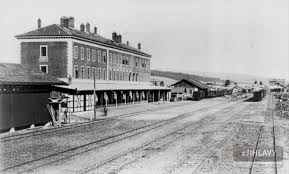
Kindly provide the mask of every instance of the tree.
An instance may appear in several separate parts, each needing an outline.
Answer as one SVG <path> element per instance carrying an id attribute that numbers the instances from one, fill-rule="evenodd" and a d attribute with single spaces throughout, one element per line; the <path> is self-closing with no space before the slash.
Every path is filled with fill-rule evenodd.
<path id="1" fill-rule="evenodd" d="M 262 81 L 260 81 L 259 84 L 262 85 Z"/>
<path id="2" fill-rule="evenodd" d="M 234 85 L 237 86 L 237 82 L 235 82 Z"/>
<path id="3" fill-rule="evenodd" d="M 226 86 L 226 87 L 230 85 L 230 80 L 226 80 L 224 86 Z"/>
<path id="4" fill-rule="evenodd" d="M 257 84 L 257 81 L 255 81 L 254 84 Z"/>

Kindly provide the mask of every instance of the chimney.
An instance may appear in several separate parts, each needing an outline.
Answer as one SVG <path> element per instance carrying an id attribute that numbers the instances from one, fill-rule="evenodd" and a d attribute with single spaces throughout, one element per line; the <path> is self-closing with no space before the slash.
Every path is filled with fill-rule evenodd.
<path id="1" fill-rule="evenodd" d="M 141 50 L 141 43 L 138 43 L 138 49 Z"/>
<path id="2" fill-rule="evenodd" d="M 74 28 L 74 18 L 72 17 L 68 17 L 63 16 L 63 18 L 62 16 L 60 20 L 60 24 L 62 27 L 69 28 Z"/>
<path id="3" fill-rule="evenodd" d="M 73 17 L 69 17 L 68 21 L 69 19 L 68 24 L 69 29 L 70 28 L 74 28 L 74 18 Z"/>
<path id="4" fill-rule="evenodd" d="M 122 43 L 122 36 L 123 35 L 119 34 L 118 39 L 118 43 Z"/>
<path id="5" fill-rule="evenodd" d="M 87 22 L 86 25 L 86 32 L 90 33 L 90 23 Z"/>
<path id="6" fill-rule="evenodd" d="M 85 29 L 85 25 L 82 23 L 80 26 L 80 31 L 83 31 L 84 33 Z"/>
<path id="7" fill-rule="evenodd" d="M 41 19 L 39 17 L 38 22 L 38 29 L 41 28 Z"/>
<path id="8" fill-rule="evenodd" d="M 129 41 L 127 41 L 127 45 L 129 45 Z"/>
<path id="9" fill-rule="evenodd" d="M 117 42 L 117 39 L 116 41 L 117 37 L 117 33 L 115 32 L 113 32 L 112 35 L 112 40 L 115 42 Z"/>
<path id="10" fill-rule="evenodd" d="M 68 80 L 68 84 L 71 85 L 72 83 L 72 79 L 71 75 L 69 75 Z"/>
<path id="11" fill-rule="evenodd" d="M 97 35 L 97 27 L 94 27 L 94 34 Z"/>

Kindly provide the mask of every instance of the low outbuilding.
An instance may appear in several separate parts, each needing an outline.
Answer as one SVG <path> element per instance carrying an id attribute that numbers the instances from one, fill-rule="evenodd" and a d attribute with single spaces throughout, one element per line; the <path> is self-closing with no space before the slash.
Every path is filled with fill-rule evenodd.
<path id="1" fill-rule="evenodd" d="M 192 99 L 193 97 L 193 93 L 199 91 L 203 91 L 205 95 L 206 94 L 209 88 L 209 87 L 201 82 L 197 81 L 198 80 L 187 79 L 183 79 L 171 85 L 172 89 L 171 91 L 172 95 L 172 99 L 176 98 L 176 100 L 185 99 Z"/>
<path id="2" fill-rule="evenodd" d="M 49 103 L 48 98 L 50 98 L 52 91 L 55 91 L 55 85 L 68 85 L 68 84 L 44 73 L 41 71 L 32 69 L 26 65 L 18 64 L 4 63 L 0 63 L 0 131 L 3 132 L 16 129 L 26 128 L 32 125 L 42 125 L 47 123 L 51 121 L 51 117 L 47 105 Z"/>

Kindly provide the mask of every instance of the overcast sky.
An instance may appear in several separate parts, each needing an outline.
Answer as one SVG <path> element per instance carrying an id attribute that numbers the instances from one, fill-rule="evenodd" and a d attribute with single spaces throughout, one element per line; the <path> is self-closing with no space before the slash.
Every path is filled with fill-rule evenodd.
<path id="1" fill-rule="evenodd" d="M 17 52 L 18 45 L 14 36 L 37 28 L 37 18 L 42 19 L 42 26 L 59 23 L 61 16 L 73 16 L 75 20 L 75 27 L 79 28 L 80 23 L 90 22 L 91 26 L 97 26 L 100 35 L 110 38 L 113 30 L 123 35 L 123 41 L 129 40 L 130 45 L 136 46 L 138 41 L 142 43 L 142 49 L 152 55 L 151 69 L 167 70 L 242 73 L 258 75 L 269 77 L 278 77 L 289 78 L 288 41 L 289 22 L 288 11 L 289 5 L 287 0 L 157 0 L 83 0 L 79 1 L 67 0 L 49 0 L 44 1 L 38 0 L 0 0 L 0 40 L 1 62 L 21 62 Z"/>

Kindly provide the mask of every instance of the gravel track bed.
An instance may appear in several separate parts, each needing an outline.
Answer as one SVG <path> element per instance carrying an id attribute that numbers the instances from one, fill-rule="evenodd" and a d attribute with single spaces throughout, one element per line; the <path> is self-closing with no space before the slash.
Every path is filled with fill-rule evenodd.
<path id="1" fill-rule="evenodd" d="M 221 122 L 213 122 L 217 120 L 215 118 L 224 114 L 231 113 L 233 108 L 234 108 L 236 113 L 239 111 L 233 106 L 231 106 L 215 113 L 213 119 L 208 121 L 203 124 L 198 124 L 198 129 L 192 127 L 191 131 L 194 130 L 194 132 L 187 134 L 182 131 L 178 133 L 182 135 L 174 135 L 167 139 L 160 140 L 149 145 L 141 149 L 134 152 L 128 154 L 114 161 L 91 172 L 92 173 L 116 173 L 123 169 L 127 164 L 130 167 L 135 164 L 129 164 L 132 163 L 141 163 L 152 156 L 153 156 L 157 159 L 160 153 L 162 154 L 165 150 L 167 154 L 167 149 L 172 148 L 171 146 L 176 147 L 176 143 L 178 143 L 177 148 L 175 149 L 183 149 L 178 153 L 182 153 L 186 154 L 190 152 L 186 149 L 191 149 L 192 144 L 197 144 L 192 142 L 192 139 L 195 139 L 195 142 L 199 142 L 201 140 L 196 139 L 196 135 L 198 135 L 199 130 L 203 130 L 202 137 L 209 131 L 206 127 L 210 121 L 210 125 L 211 131 L 214 126 L 217 131 L 221 126 L 223 129 L 222 131 L 227 132 L 228 127 L 223 125 L 225 124 Z M 151 167 L 152 171 L 148 170 L 142 171 L 141 173 L 160 173 L 155 169 L 163 169 L 160 167 Z M 157 164 L 159 166 L 168 163 L 167 159 L 163 161 L 161 160 L 157 160 L 158 162 L 153 164 Z M 188 146 L 186 148 L 182 147 L 179 143 L 184 145 L 184 141 L 188 141 L 188 143 L 185 143 Z M 134 171 L 129 170 L 129 172 L 135 172 L 139 173 L 139 168 Z M 172 156 L 177 156 L 181 154 L 175 154 Z M 177 137 L 178 141 L 174 140 L 175 137 Z M 178 150 L 173 150 L 170 154 L 174 152 Z M 158 153 L 157 157 L 154 153 Z M 185 149 L 185 152 L 181 151 Z M 152 165 L 151 163 L 147 165 Z M 123 171 L 119 172 L 122 173 Z"/>
<path id="2" fill-rule="evenodd" d="M 256 144 L 257 138 L 259 134 L 259 129 L 263 122 L 257 121 L 262 114 L 263 116 L 263 121 L 266 110 L 267 105 L 265 100 L 260 103 L 252 103 L 248 108 L 247 115 L 241 114 L 243 118 L 248 121 L 240 122 L 241 126 L 239 132 L 229 141 L 227 145 L 224 146 L 219 149 L 219 155 L 208 163 L 204 166 L 202 170 L 196 173 L 209 173 L 216 174 L 220 173 L 225 174 L 232 174 L 230 173 L 238 174 L 242 174 L 249 173 L 251 165 L 251 162 L 235 162 L 233 158 L 233 151 L 238 148 L 242 147 L 243 148 L 253 148 Z M 253 158 L 250 159 L 253 160 Z"/>
<path id="3" fill-rule="evenodd" d="M 18 155 L 22 152 L 25 156 L 25 161 L 27 161 L 47 155 L 47 150 L 55 149 L 56 150 L 63 150 L 66 148 L 72 148 L 81 145 L 85 142 L 89 141 L 93 137 L 102 138 L 106 136 L 114 134 L 116 132 L 120 132 L 124 130 L 129 130 L 136 127 L 140 125 L 144 125 L 153 123 L 158 121 L 153 120 L 149 121 L 137 120 L 138 121 L 132 120 L 113 120 L 115 121 L 105 122 L 107 124 L 105 125 L 94 126 L 90 125 L 85 127 L 79 130 L 79 132 L 75 132 L 75 130 L 66 130 L 66 134 L 59 135 L 55 133 L 51 133 L 49 137 L 45 137 L 46 141 L 42 139 L 33 139 L 36 137 L 30 137 L 30 140 L 28 140 L 24 147 L 19 148 L 19 151 L 14 151 L 6 153 L 2 156 L 2 160 L 7 162 L 12 156 L 12 160 L 5 164 L 6 167 L 19 163 L 19 161 L 23 162 L 23 155 Z M 65 143 L 58 143 L 63 139 L 61 138 L 66 138 Z M 29 150 L 33 148 L 33 151 Z"/>

